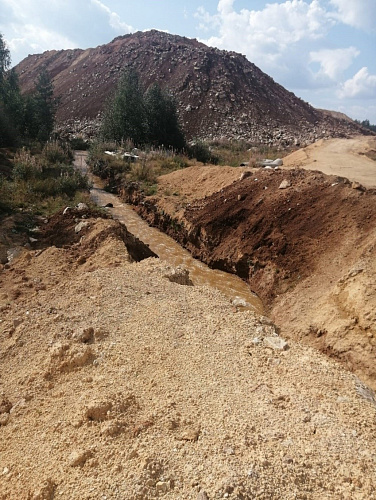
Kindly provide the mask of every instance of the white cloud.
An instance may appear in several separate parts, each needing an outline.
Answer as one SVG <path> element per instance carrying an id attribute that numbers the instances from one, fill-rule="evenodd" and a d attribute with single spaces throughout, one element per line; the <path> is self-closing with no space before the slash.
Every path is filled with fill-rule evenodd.
<path id="1" fill-rule="evenodd" d="M 219 0 L 217 11 L 224 15 L 232 13 L 234 0 Z"/>
<path id="2" fill-rule="evenodd" d="M 338 11 L 332 15 L 342 22 L 351 26 L 368 31 L 372 31 L 376 30 L 376 0 L 330 0 L 330 2 Z"/>
<path id="3" fill-rule="evenodd" d="M 321 6 L 318 0 L 307 1 L 303 0 L 288 0 L 283 3 L 266 4 L 263 10 L 251 10 L 243 9 L 239 11 L 234 10 L 234 0 L 219 0 L 217 14 L 211 16 L 202 8 L 195 14 L 200 20 L 202 25 L 217 27 L 218 35 L 210 37 L 202 42 L 216 47 L 243 53 L 253 62 L 260 66 L 267 72 L 282 65 L 287 61 L 290 66 L 292 62 L 290 56 L 291 46 L 299 46 L 300 52 L 304 47 L 302 43 L 322 38 L 334 23 Z"/>
<path id="4" fill-rule="evenodd" d="M 32 53 L 37 53 L 56 48 L 61 49 L 75 48 L 75 43 L 68 38 L 55 32 L 40 28 L 30 24 L 22 25 L 22 30 L 17 26 L 13 26 L 14 37 L 8 43 L 11 53 L 20 51 L 21 50 L 28 50 Z"/>
<path id="5" fill-rule="evenodd" d="M 325 76 L 332 80 L 338 80 L 346 69 L 350 67 L 353 61 L 360 53 L 355 47 L 348 47 L 350 48 L 336 49 L 322 49 L 318 51 L 314 51 L 310 52 L 310 61 L 320 63 L 320 70 L 317 76 Z"/>
<path id="6" fill-rule="evenodd" d="M 214 16 L 208 13 L 203 6 L 200 6 L 194 15 L 194 17 L 200 20 L 199 26 L 198 26 L 200 30 L 204 31 L 208 31 L 215 28 L 220 27 L 220 22 L 218 16 Z"/>
<path id="7" fill-rule="evenodd" d="M 370 75 L 367 67 L 364 67 L 356 73 L 352 78 L 347 80 L 342 86 L 339 92 L 339 98 L 367 98 L 376 99 L 376 75 Z"/>
<path id="8" fill-rule="evenodd" d="M 0 0 L 0 13 L 6 12 L 6 16 L 0 18 L 0 30 L 3 34 L 11 51 L 12 60 L 15 64 L 30 53 L 42 52 L 46 50 L 73 48 L 84 48 L 96 45 L 101 42 L 109 41 L 115 36 L 133 31 L 130 25 L 124 22 L 119 15 L 99 0 L 31 0 Z"/>
<path id="9" fill-rule="evenodd" d="M 351 79 L 344 81 L 349 75 L 349 71 L 357 58 L 364 58 L 366 51 L 354 46 L 349 47 L 345 35 L 346 25 L 366 30 L 376 26 L 376 0 L 272 0 L 259 10 L 237 9 L 235 0 L 218 0 L 216 12 L 211 16 L 203 7 L 196 11 L 196 18 L 200 19 L 201 27 L 212 35 L 201 41 L 209 45 L 228 50 L 234 50 L 243 54 L 278 82 L 307 100 L 326 107 L 356 104 L 365 110 L 366 106 L 359 104 L 356 98 L 368 97 L 368 102 L 376 95 L 375 78 L 367 68 L 363 68 Z M 343 27 L 337 32 L 332 28 Z M 356 72 L 361 66 L 352 71 L 352 75 Z M 365 62 L 359 63 L 365 66 Z"/>
<path id="10" fill-rule="evenodd" d="M 124 22 L 122 22 L 120 17 L 117 13 L 112 11 L 104 4 L 98 0 L 91 0 L 92 4 L 97 6 L 108 15 L 110 27 L 119 32 L 119 34 L 128 33 L 132 32 L 133 28 L 129 25 Z"/>

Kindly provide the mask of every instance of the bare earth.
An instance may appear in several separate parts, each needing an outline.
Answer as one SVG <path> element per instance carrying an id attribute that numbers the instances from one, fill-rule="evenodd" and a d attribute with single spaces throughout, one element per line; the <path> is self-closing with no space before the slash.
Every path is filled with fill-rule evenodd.
<path id="1" fill-rule="evenodd" d="M 127 250 L 119 223 L 89 213 L 66 213 L 51 219 L 40 238 L 39 249 L 27 250 L 0 270 L 0 499 L 194 499 L 376 499 L 376 402 L 374 392 L 336 361 L 299 341 L 288 339 L 288 348 L 277 349 L 278 332 L 270 320 L 249 311 L 241 312 L 213 288 L 176 283 L 176 277 L 185 274 L 154 257 L 137 262 L 137 255 Z M 373 315 L 375 295 L 373 244 L 364 240 L 362 264 L 349 273 L 347 260 L 340 278 L 328 289 L 312 276 L 285 296 L 289 304 L 276 303 L 275 322 L 282 318 L 282 337 L 289 332 L 292 338 L 299 329 L 299 314 L 306 323 L 310 314 L 321 320 L 343 321 L 357 308 L 363 311 L 364 302 Z M 211 174 L 205 179 L 207 192 L 197 186 L 197 167 L 180 171 L 192 190 L 184 196 L 168 196 L 168 203 L 194 204 L 193 196 L 203 197 L 216 191 Z M 218 177 L 217 189 L 224 189 L 239 176 L 240 169 L 232 169 Z M 354 327 L 368 320 L 373 340 L 374 317 L 358 317 Z M 179 175 L 174 173 L 168 189 L 180 189 Z M 294 296 L 302 305 L 301 294 L 307 302 L 303 310 L 294 305 Z M 332 261 L 325 261 L 322 266 L 330 276 Z M 316 310 L 310 303 L 317 297 Z M 334 297 L 341 306 L 341 318 Z"/>
<path id="2" fill-rule="evenodd" d="M 144 205 L 138 209 L 152 223 L 160 223 L 156 217 L 162 210 L 184 222 L 185 234 L 175 234 L 195 256 L 214 266 L 240 274 L 262 298 L 269 314 L 280 328 L 284 336 L 302 340 L 335 357 L 376 389 L 376 369 L 374 361 L 376 353 L 376 288 L 374 267 L 376 235 L 376 198 L 374 190 L 365 191 L 360 184 L 371 187 L 376 184 L 376 162 L 366 157 L 364 153 L 376 150 L 376 137 L 359 137 L 347 141 L 340 139 L 318 143 L 296 152 L 284 159 L 286 166 L 278 172 L 261 169 L 210 167 L 192 167 L 160 178 L 160 195 L 152 200 L 159 210 L 149 211 Z M 249 170 L 249 177 L 239 182 L 240 173 Z M 284 189 L 278 188 L 284 180 L 289 186 Z M 332 176 L 326 176 L 316 171 L 326 171 Z M 344 176 L 350 177 L 353 182 L 345 181 Z M 308 169 L 313 164 L 315 171 Z"/>
<path id="3" fill-rule="evenodd" d="M 358 182 L 368 188 L 376 188 L 376 162 L 364 155 L 371 151 L 376 152 L 376 140 L 374 136 L 357 136 L 356 138 L 350 139 L 340 139 L 320 140 L 313 144 L 297 151 L 284 158 L 284 167 L 297 167 L 312 170 L 319 170 L 329 175 L 337 175 L 345 177 L 352 181 Z"/>

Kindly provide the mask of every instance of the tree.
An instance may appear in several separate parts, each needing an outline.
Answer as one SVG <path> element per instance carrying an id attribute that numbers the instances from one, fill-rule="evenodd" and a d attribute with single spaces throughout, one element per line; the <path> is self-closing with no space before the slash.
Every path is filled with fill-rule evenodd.
<path id="1" fill-rule="evenodd" d="M 39 75 L 36 82 L 36 91 L 34 95 L 34 129 L 38 128 L 37 136 L 35 137 L 42 142 L 46 142 L 49 138 L 53 130 L 56 111 L 57 109 L 57 102 L 53 95 L 53 85 L 49 74 L 45 68 L 44 68 Z"/>
<path id="2" fill-rule="evenodd" d="M 102 128 L 102 134 L 104 138 L 121 142 L 122 140 L 131 139 L 137 145 L 144 143 L 146 136 L 146 120 L 143 94 L 137 73 L 132 70 L 124 72 L 119 82 L 117 90 L 113 98 L 110 102 L 105 113 Z"/>
<path id="3" fill-rule="evenodd" d="M 133 70 L 129 70 L 124 73 L 119 82 L 117 90 L 113 98 L 107 105 L 102 125 L 102 134 L 103 138 L 120 142 L 127 139 L 131 139 L 135 145 L 150 144 L 181 149 L 185 146 L 184 136 L 178 121 L 176 105 L 171 96 L 156 84 L 152 85 L 144 95 L 138 76 Z"/>
<path id="4" fill-rule="evenodd" d="M 16 141 L 16 131 L 12 122 L 12 116 L 9 112 L 8 97 L 9 86 L 7 80 L 7 72 L 11 63 L 10 53 L 8 49 L 1 33 L 0 34 L 0 146 L 13 145 Z"/>
<path id="5" fill-rule="evenodd" d="M 18 75 L 13 67 L 7 74 L 3 82 L 4 108 L 14 127 L 20 136 L 23 132 L 24 120 L 24 100 L 20 91 Z"/>
<path id="6" fill-rule="evenodd" d="M 147 118 L 148 132 L 148 139 L 152 144 L 160 146 L 173 147 L 177 149 L 183 149 L 185 145 L 185 139 L 178 120 L 176 105 L 172 97 L 166 92 L 162 90 L 158 84 L 154 83 L 148 90 L 145 95 L 145 102 Z"/>
<path id="7" fill-rule="evenodd" d="M 0 86 L 2 85 L 3 79 L 7 70 L 9 69 L 11 63 L 11 59 L 9 49 L 8 49 L 1 33 L 0 34 Z"/>
<path id="8" fill-rule="evenodd" d="M 0 32 L 0 146 L 10 146 L 15 145 L 22 140 L 29 139 L 34 139 L 44 142 L 48 140 L 53 130 L 55 117 L 57 106 L 57 102 L 53 95 L 53 87 L 51 79 L 46 69 L 42 70 L 35 83 L 36 89 L 33 94 L 25 97 L 21 95 L 18 76 L 14 68 L 9 70 L 11 62 L 10 53 Z"/>
<path id="9" fill-rule="evenodd" d="M 357 123 L 358 123 L 364 127 L 375 132 L 376 132 L 376 125 L 372 125 L 368 119 L 366 119 L 362 121 L 356 120 L 354 121 Z"/>

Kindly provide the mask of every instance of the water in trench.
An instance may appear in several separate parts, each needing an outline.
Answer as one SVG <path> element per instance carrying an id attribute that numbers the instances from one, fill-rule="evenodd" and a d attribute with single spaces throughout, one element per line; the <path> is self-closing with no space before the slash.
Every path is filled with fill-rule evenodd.
<path id="1" fill-rule="evenodd" d="M 183 266 L 189 270 L 190 277 L 195 285 L 206 285 L 214 287 L 224 294 L 230 301 L 244 309 L 250 309 L 262 314 L 263 310 L 261 301 L 239 277 L 222 271 L 211 269 L 199 260 L 193 258 L 189 252 L 181 247 L 175 240 L 155 228 L 151 227 L 133 210 L 131 206 L 124 203 L 116 196 L 101 189 L 92 177 L 94 185 L 90 192 L 93 200 L 97 205 L 102 206 L 111 203 L 114 207 L 108 209 L 113 217 L 123 223 L 131 233 L 146 244 L 163 260 L 173 267 Z M 76 158 L 76 165 L 87 173 L 82 158 L 78 162 Z"/>

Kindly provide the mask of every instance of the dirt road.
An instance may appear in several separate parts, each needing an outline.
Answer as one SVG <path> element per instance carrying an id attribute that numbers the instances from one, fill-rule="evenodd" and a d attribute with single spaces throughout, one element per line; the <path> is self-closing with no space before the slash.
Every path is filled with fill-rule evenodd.
<path id="1" fill-rule="evenodd" d="M 297 151 L 284 158 L 284 167 L 297 167 L 312 170 L 319 170 L 324 173 L 330 175 L 336 175 L 347 178 L 352 181 L 358 182 L 368 188 L 376 188 L 376 162 L 365 155 L 372 151 L 376 151 L 376 136 L 359 136 L 352 139 L 341 139 L 321 140 L 307 147 Z"/>

